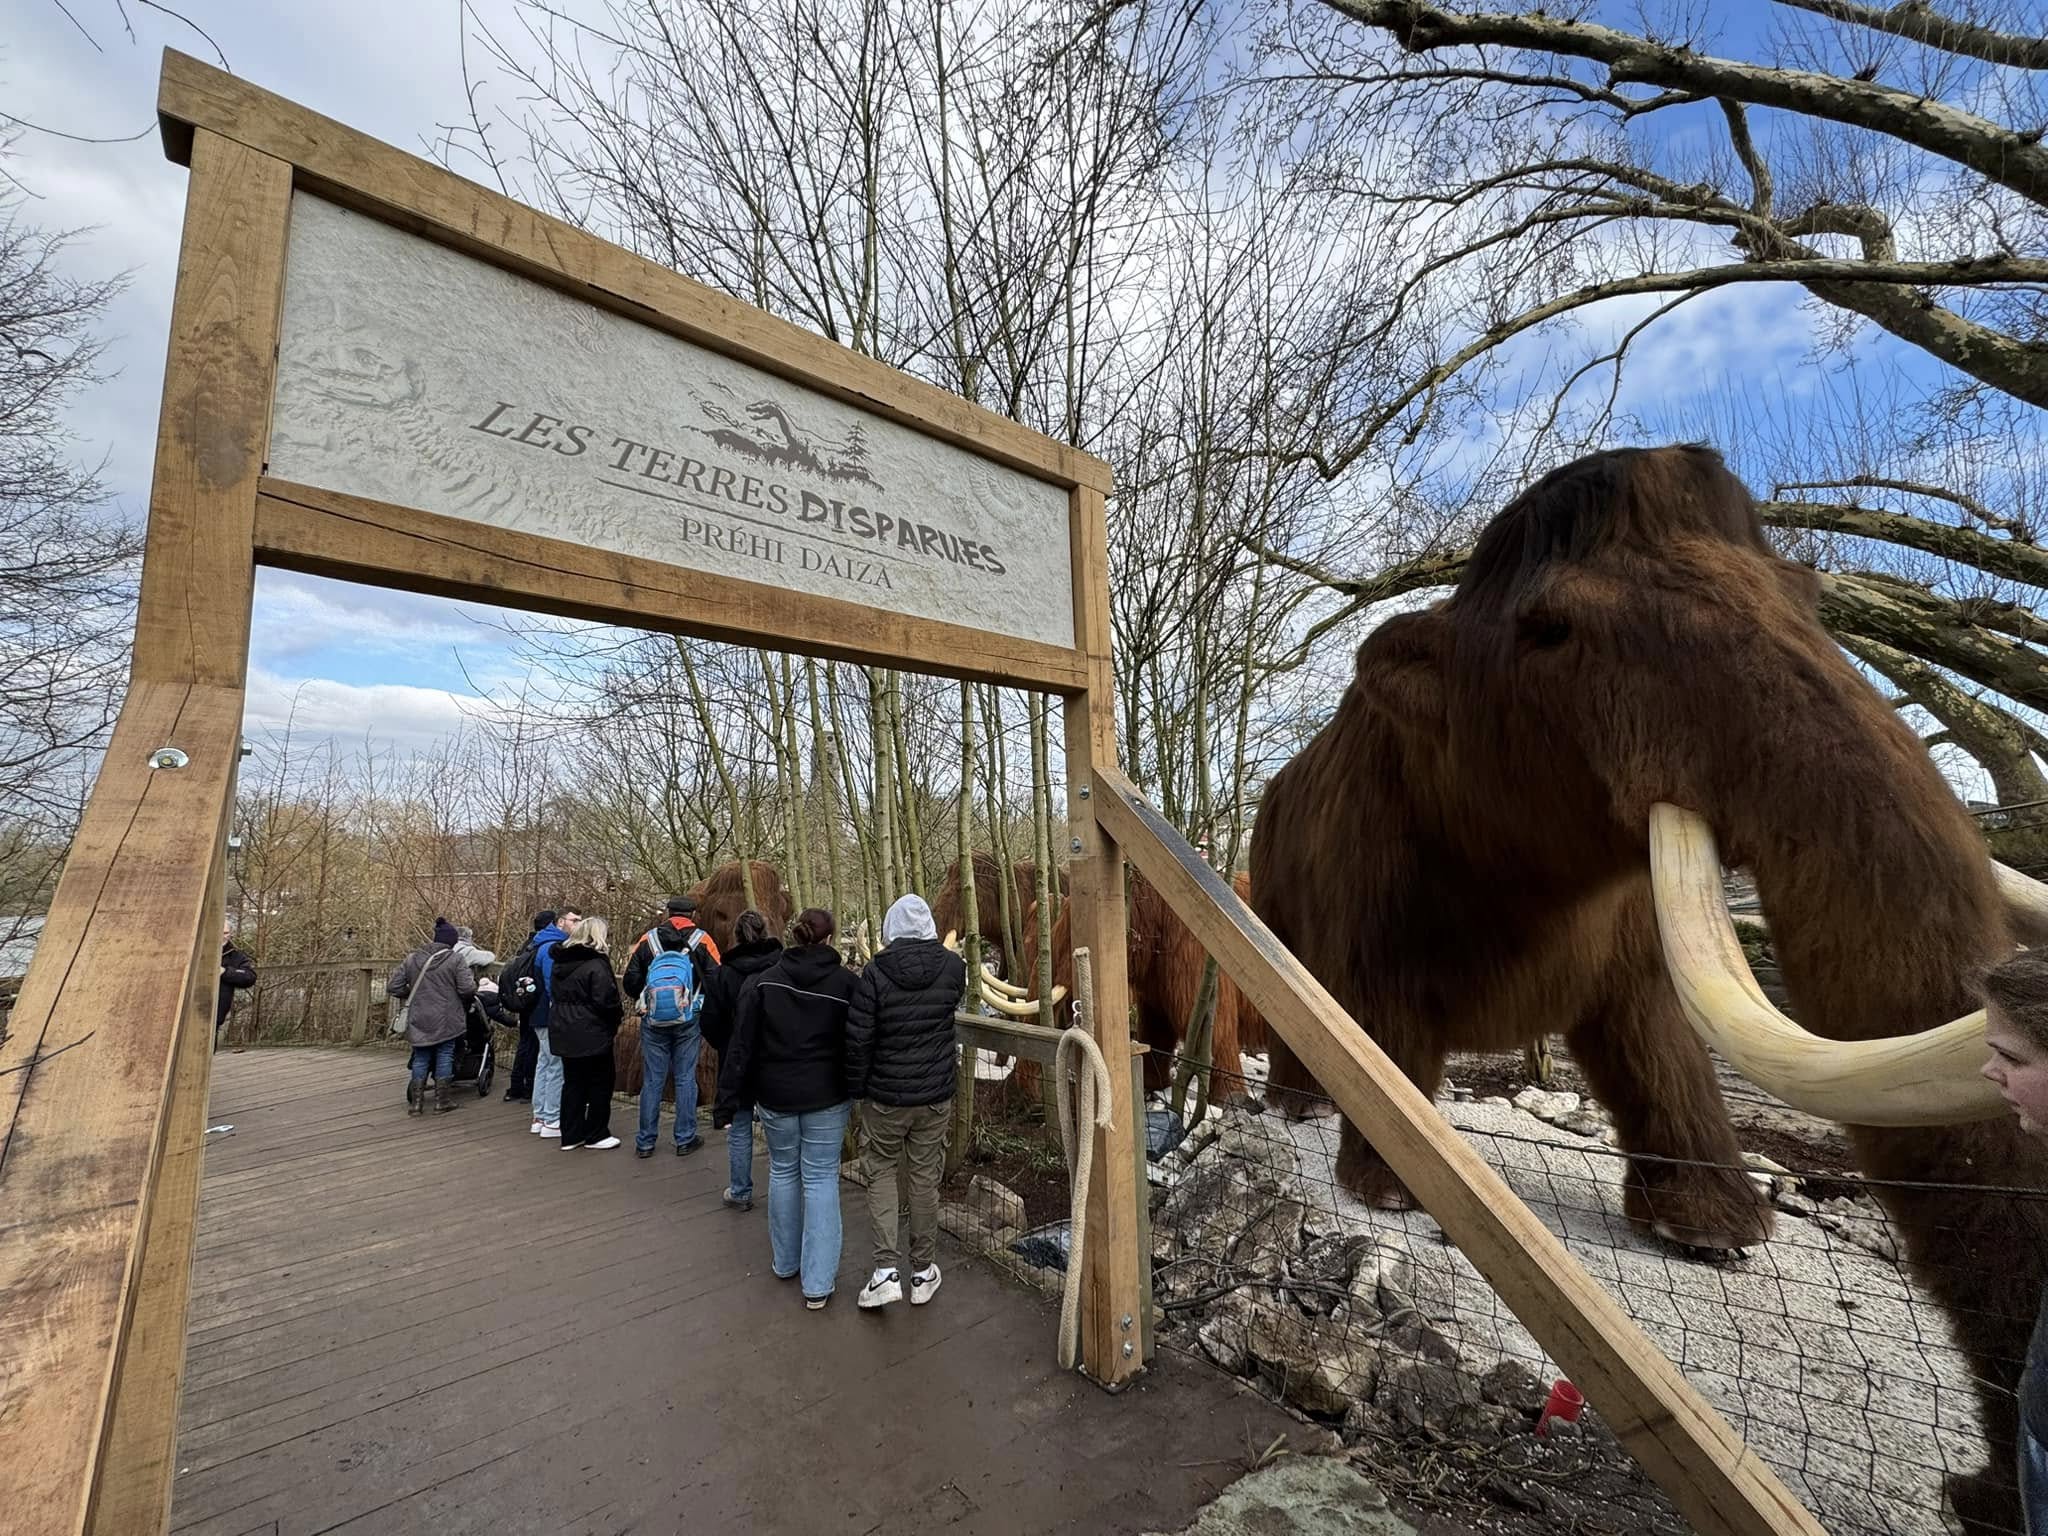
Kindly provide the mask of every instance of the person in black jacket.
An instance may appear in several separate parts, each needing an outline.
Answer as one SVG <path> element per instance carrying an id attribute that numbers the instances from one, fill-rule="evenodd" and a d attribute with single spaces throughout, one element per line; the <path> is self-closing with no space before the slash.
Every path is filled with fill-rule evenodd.
<path id="1" fill-rule="evenodd" d="M 232 927 L 223 925 L 216 1022 L 216 1047 L 219 1042 L 231 1010 L 235 991 L 255 986 L 257 978 L 252 960 L 234 945 Z"/>
<path id="2" fill-rule="evenodd" d="M 779 1279 L 799 1278 L 808 1308 L 823 1309 L 833 1292 L 843 1239 L 838 1184 L 839 1154 L 851 1108 L 845 1077 L 846 1019 L 855 979 L 830 943 L 835 920 L 829 911 L 812 907 L 799 915 L 791 930 L 792 947 L 743 987 L 728 1053 L 730 1073 L 721 1072 L 717 1113 L 735 1115 L 740 1102 L 753 1102 L 768 1145 L 770 1165 L 769 1214 L 772 1269 Z"/>
<path id="3" fill-rule="evenodd" d="M 518 1041 L 504 1097 L 506 1102 L 531 1102 L 533 1095 L 535 1074 L 540 1051 L 538 1035 L 530 1018 L 505 1007 L 518 1031 Z M 502 969 L 497 985 L 502 995 L 507 995 L 518 977 L 530 970 L 540 943 L 539 933 L 555 924 L 557 914 L 552 908 L 534 914 L 531 936 Z"/>
<path id="4" fill-rule="evenodd" d="M 731 1060 L 729 1048 L 742 988 L 747 981 L 772 966 L 784 950 L 780 940 L 769 935 L 766 917 L 750 908 L 739 915 L 734 924 L 735 945 L 706 985 L 700 1022 L 703 1038 L 718 1054 L 718 1098 L 724 1097 Z M 714 1108 L 713 1127 L 728 1130 L 729 1182 L 722 1196 L 725 1207 L 744 1211 L 752 1208 L 753 1105 L 736 1099 L 731 1109 Z"/>
<path id="5" fill-rule="evenodd" d="M 562 1061 L 561 1140 L 563 1150 L 616 1148 L 621 1142 L 609 1132 L 609 1110 L 615 1070 L 613 1044 L 624 1014 L 617 980 L 608 957 L 608 925 L 602 917 L 584 917 L 554 951 L 550 978 L 549 1049 Z"/>
<path id="6" fill-rule="evenodd" d="M 921 897 L 909 893 L 890 906 L 883 924 L 884 949 L 864 968 L 851 999 L 847 1035 L 847 1084 L 850 1097 L 866 1101 L 862 1113 L 863 1157 L 874 1258 L 871 1277 L 857 1299 L 861 1309 L 878 1309 L 902 1298 L 898 1240 L 899 1203 L 908 1203 L 911 1304 L 925 1305 L 939 1288 L 941 1275 L 936 1261 L 938 1189 L 943 1172 L 957 1068 L 954 1020 L 967 982 L 964 961 L 939 943 L 930 909 Z"/>

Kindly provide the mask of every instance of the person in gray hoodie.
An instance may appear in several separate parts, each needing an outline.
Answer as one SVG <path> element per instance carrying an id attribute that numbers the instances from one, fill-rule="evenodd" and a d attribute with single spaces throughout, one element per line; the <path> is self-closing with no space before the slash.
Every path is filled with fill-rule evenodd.
<path id="1" fill-rule="evenodd" d="M 909 893 L 890 906 L 883 924 L 884 949 L 864 969 L 855 986 L 848 1013 L 846 1063 L 849 1096 L 862 1100 L 863 1157 L 874 1258 L 872 1276 L 857 1298 L 860 1309 L 874 1310 L 902 1298 L 898 1237 L 898 1203 L 908 1203 L 911 1305 L 928 1303 L 941 1283 L 936 1259 L 938 1190 L 943 1171 L 957 1067 L 954 1021 L 967 982 L 963 959 L 939 943 L 930 909 L 921 897 Z"/>
<path id="2" fill-rule="evenodd" d="M 456 1046 L 466 1029 L 468 1005 L 476 990 L 476 975 L 456 953 L 459 931 L 445 918 L 436 918 L 433 941 L 410 954 L 387 982 L 387 995 L 401 1000 L 406 1006 L 405 1034 L 411 1049 L 411 1076 L 407 1094 L 410 1115 L 424 1113 L 425 1084 L 430 1071 L 434 1077 L 437 1113 L 455 1109 L 451 1083 Z"/>

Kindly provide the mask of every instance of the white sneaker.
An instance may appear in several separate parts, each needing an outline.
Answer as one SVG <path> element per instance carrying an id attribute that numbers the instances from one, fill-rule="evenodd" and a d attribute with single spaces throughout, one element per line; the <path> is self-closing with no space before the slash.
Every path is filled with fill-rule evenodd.
<path id="1" fill-rule="evenodd" d="M 621 1144 L 619 1138 L 615 1136 L 607 1136 L 597 1141 L 586 1144 L 590 1149 L 605 1150 L 616 1148 Z"/>
<path id="2" fill-rule="evenodd" d="M 578 1150 L 583 1148 L 585 1144 L 581 1143 L 571 1143 L 564 1140 L 559 1150 Z"/>
<path id="3" fill-rule="evenodd" d="M 543 1122 L 535 1118 L 531 1123 L 529 1129 L 531 1134 L 543 1134 L 545 1127 Z"/>
<path id="4" fill-rule="evenodd" d="M 869 1282 L 861 1291 L 857 1299 L 857 1307 L 866 1310 L 874 1310 L 899 1301 L 903 1295 L 897 1269 L 875 1270 Z"/>
<path id="5" fill-rule="evenodd" d="M 560 1139 L 562 1133 L 558 1125 L 544 1125 L 538 1126 L 538 1134 L 545 1139 Z"/>
<path id="6" fill-rule="evenodd" d="M 940 1286 L 942 1277 L 939 1267 L 934 1263 L 925 1270 L 912 1275 L 910 1301 L 913 1306 L 920 1306 L 929 1302 Z"/>

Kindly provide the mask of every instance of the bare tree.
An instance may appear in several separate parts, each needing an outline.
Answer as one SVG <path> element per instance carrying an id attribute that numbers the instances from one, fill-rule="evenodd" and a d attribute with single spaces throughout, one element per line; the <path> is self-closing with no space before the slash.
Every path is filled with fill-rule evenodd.
<path id="1" fill-rule="evenodd" d="M 0 912 L 0 943 L 17 936 L 25 918 L 44 909 L 82 807 L 94 765 L 121 701 L 141 534 L 130 521 L 107 508 L 96 468 L 76 462 L 62 416 L 68 401 L 97 381 L 101 347 L 96 331 L 125 278 L 83 282 L 64 275 L 59 257 L 73 235 L 37 229 L 14 202 L 0 202 L 0 664 Z"/>

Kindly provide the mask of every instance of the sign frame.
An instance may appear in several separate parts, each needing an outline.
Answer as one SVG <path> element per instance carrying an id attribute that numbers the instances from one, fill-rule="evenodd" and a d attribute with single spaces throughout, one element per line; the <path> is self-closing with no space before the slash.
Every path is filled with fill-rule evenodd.
<path id="1" fill-rule="evenodd" d="M 167 1527 L 211 1050 L 219 932 L 248 664 L 254 571 L 262 565 L 719 641 L 736 641 L 1056 693 L 1064 700 L 1074 935 L 1095 952 L 1095 1033 L 1108 1060 L 1129 1055 L 1123 857 L 1087 802 L 1097 769 L 1117 764 L 1104 502 L 1113 482 L 1102 461 L 814 335 L 181 53 L 165 50 L 158 105 L 165 154 L 190 172 L 128 692 L 0 1051 L 0 1360 L 0 1504 L 18 1536 L 130 1535 Z M 612 553 L 285 482 L 266 473 L 294 193 L 304 191 L 1054 485 L 1066 493 L 1075 644 L 1066 648 Z M 1129 1074 L 1112 1072 L 1112 1124 L 1094 1149 L 1084 1294 L 1083 1370 L 1113 1391 L 1145 1368 L 1137 1340 L 1140 1199 Z"/>

